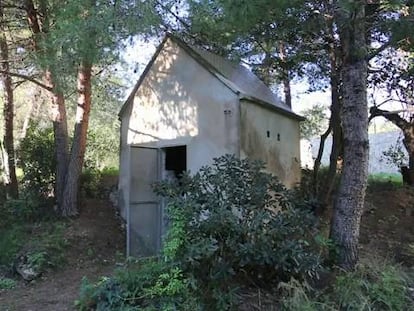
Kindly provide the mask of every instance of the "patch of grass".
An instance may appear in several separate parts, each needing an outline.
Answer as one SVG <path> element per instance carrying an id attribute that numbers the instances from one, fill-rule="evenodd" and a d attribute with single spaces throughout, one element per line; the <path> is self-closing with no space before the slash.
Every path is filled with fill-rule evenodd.
<path id="1" fill-rule="evenodd" d="M 13 289 L 16 285 L 17 284 L 15 280 L 8 278 L 0 278 L 0 290 L 8 290 Z"/>
<path id="2" fill-rule="evenodd" d="M 119 168 L 115 167 L 106 167 L 101 170 L 101 174 L 104 176 L 118 176 L 119 174 Z"/>
<path id="3" fill-rule="evenodd" d="M 370 174 L 368 178 L 368 186 L 369 190 L 377 190 L 392 189 L 403 186 L 403 182 L 401 174 L 393 173 L 395 174 L 385 173 L 378 173 L 374 174 Z"/>
<path id="4" fill-rule="evenodd" d="M 281 302 L 284 310 L 354 310 L 368 311 L 375 310 L 389 310 L 398 311 L 411 310 L 407 307 L 412 303 L 408 287 L 414 281 L 413 278 L 406 274 L 400 266 L 370 258 L 370 262 L 364 262 L 358 265 L 354 272 L 339 272 L 331 285 L 323 290 L 317 290 L 311 287 L 306 283 L 301 283 L 295 280 L 282 284 L 280 287 L 282 291 L 282 298 Z"/>

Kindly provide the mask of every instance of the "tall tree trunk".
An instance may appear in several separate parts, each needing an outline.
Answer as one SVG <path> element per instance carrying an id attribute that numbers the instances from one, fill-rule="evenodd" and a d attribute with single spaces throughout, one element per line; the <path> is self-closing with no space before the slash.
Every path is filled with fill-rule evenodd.
<path id="1" fill-rule="evenodd" d="M 1 78 L 4 90 L 4 106 L 3 110 L 4 120 L 4 135 L 3 140 L 4 148 L 2 148 L 3 153 L 4 181 L 6 188 L 7 196 L 13 198 L 18 198 L 18 184 L 16 175 L 15 160 L 14 137 L 13 133 L 14 125 L 14 105 L 13 88 L 11 76 L 8 73 L 10 72 L 9 59 L 9 54 L 7 40 L 4 23 L 4 15 L 1 5 L 0 7 L 0 21 L 1 25 L 0 30 L 0 42 L 1 66 L 2 73 Z"/>
<path id="2" fill-rule="evenodd" d="M 59 210 L 62 210 L 63 199 L 69 159 L 69 143 L 65 102 L 63 94 L 59 91 L 55 90 L 57 89 L 54 83 L 54 79 L 52 73 L 48 70 L 45 71 L 45 79 L 48 85 L 53 88 L 53 92 L 51 94 L 51 101 L 52 103 L 51 116 L 53 124 L 55 149 L 56 167 L 55 196 Z"/>
<path id="3" fill-rule="evenodd" d="M 364 203 L 368 172 L 369 143 L 368 138 L 367 84 L 367 71 L 365 29 L 365 1 L 352 1 L 352 7 L 348 4 L 346 8 L 341 6 L 344 2 L 336 0 L 335 17 L 341 42 L 342 56 L 341 78 L 343 96 L 341 114 L 344 142 L 344 163 L 337 197 L 335 203 L 333 217 L 331 224 L 331 237 L 338 248 L 337 264 L 347 270 L 353 269 L 358 260 L 358 246 L 360 223 Z"/>
<path id="4" fill-rule="evenodd" d="M 83 165 L 86 146 L 86 142 L 89 119 L 89 115 L 91 106 L 91 64 L 83 62 L 79 68 L 78 77 L 78 102 L 76 114 L 76 122 L 74 132 L 74 136 L 66 178 L 64 194 L 62 208 L 61 212 L 63 216 L 75 216 L 78 214 L 77 201 L 80 177 Z"/>

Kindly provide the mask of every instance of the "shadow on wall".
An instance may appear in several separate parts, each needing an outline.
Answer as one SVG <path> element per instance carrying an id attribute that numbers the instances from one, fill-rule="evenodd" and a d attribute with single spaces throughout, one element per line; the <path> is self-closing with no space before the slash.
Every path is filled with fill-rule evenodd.
<path id="1" fill-rule="evenodd" d="M 134 97 L 134 103 L 130 118 L 130 127 L 128 137 L 128 144 L 135 144 L 163 140 L 174 139 L 180 137 L 190 137 L 198 135 L 198 109 L 197 104 L 191 96 L 191 90 L 189 87 L 193 79 L 191 70 L 185 70 L 188 65 L 186 66 L 183 52 L 179 50 L 178 46 L 170 45 L 166 43 L 142 83 Z"/>

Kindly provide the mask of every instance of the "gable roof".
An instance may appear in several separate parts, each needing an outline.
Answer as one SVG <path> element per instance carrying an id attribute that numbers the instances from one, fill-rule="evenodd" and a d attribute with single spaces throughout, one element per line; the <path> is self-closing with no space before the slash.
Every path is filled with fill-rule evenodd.
<path id="1" fill-rule="evenodd" d="M 154 55 L 142 74 L 130 95 L 121 109 L 119 115 L 121 115 L 134 97 L 138 89 L 155 60 L 162 49 L 168 38 L 177 44 L 189 54 L 194 59 L 223 83 L 230 89 L 238 95 L 240 99 L 245 99 L 266 107 L 298 120 L 304 120 L 304 118 L 296 114 L 275 95 L 258 77 L 245 67 L 208 51 L 197 48 L 186 43 L 180 39 L 168 33 L 157 49 Z"/>

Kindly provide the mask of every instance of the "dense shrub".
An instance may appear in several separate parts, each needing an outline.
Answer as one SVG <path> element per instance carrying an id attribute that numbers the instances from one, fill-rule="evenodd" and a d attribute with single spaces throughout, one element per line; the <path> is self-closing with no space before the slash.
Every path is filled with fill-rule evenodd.
<path id="1" fill-rule="evenodd" d="M 55 179 L 55 170 L 56 166 L 53 133 L 53 128 L 42 128 L 38 127 L 33 123 L 29 128 L 26 136 L 21 142 L 18 153 L 18 165 L 23 169 L 24 175 L 22 181 L 26 190 L 47 197 L 53 194 L 53 190 Z"/>
<path id="2" fill-rule="evenodd" d="M 208 286 L 203 290 L 212 291 L 221 289 L 226 290 L 236 282 L 249 280 L 257 284 L 268 284 L 292 277 L 301 278 L 315 275 L 320 267 L 320 259 L 312 236 L 316 231 L 314 226 L 315 220 L 309 212 L 294 205 L 289 192 L 276 177 L 263 172 L 263 163 L 237 159 L 233 156 L 225 156 L 214 160 L 211 166 L 203 168 L 193 176 L 185 174 L 179 182 L 163 182 L 157 185 L 155 189 L 161 195 L 168 198 L 168 211 L 172 224 L 164 254 L 182 267 L 183 271 L 191 273 L 200 286 Z"/>

